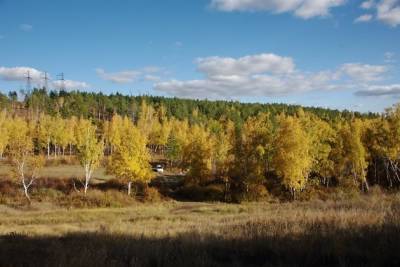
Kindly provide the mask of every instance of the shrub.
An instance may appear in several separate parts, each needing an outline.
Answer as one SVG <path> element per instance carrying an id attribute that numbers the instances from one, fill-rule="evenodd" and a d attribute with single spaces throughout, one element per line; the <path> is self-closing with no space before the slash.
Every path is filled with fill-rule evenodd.
<path id="1" fill-rule="evenodd" d="M 175 192 L 175 196 L 178 198 L 186 200 L 199 201 L 223 201 L 224 199 L 224 186 L 222 185 L 218 185 L 212 184 L 210 185 L 205 186 L 195 185 L 186 185 L 180 188 Z"/>
<path id="2" fill-rule="evenodd" d="M 146 189 L 144 191 L 144 201 L 155 202 L 160 202 L 162 200 L 162 196 L 156 188 L 152 187 L 146 187 Z"/>
<path id="3" fill-rule="evenodd" d="M 74 192 L 67 196 L 63 197 L 58 200 L 58 204 L 62 206 L 72 207 L 79 208 L 107 207 L 122 207 L 127 206 L 134 203 L 135 199 L 131 197 L 118 191 L 112 190 L 105 192 L 100 191 L 96 190 L 91 190 L 85 195 L 80 192 Z"/>

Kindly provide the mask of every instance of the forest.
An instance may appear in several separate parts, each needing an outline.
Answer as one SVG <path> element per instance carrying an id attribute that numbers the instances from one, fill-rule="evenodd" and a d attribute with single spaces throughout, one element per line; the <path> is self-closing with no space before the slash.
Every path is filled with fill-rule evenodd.
<path id="1" fill-rule="evenodd" d="M 101 165 L 121 183 L 126 184 L 130 195 L 132 183 L 137 188 L 147 188 L 154 177 L 151 166 L 155 162 L 161 163 L 174 173 L 185 176 L 178 194 L 192 200 L 217 200 L 231 202 L 261 199 L 268 196 L 286 200 L 305 199 L 315 196 L 321 197 L 337 190 L 350 194 L 359 192 L 368 193 L 371 187 L 377 187 L 389 191 L 396 191 L 400 184 L 399 162 L 400 148 L 400 106 L 389 107 L 384 114 L 369 114 L 277 104 L 256 104 L 220 101 L 197 100 L 144 96 L 105 95 L 98 93 L 55 91 L 48 92 L 44 89 L 35 89 L 18 100 L 16 91 L 1 96 L 0 135 L 0 155 L 13 166 L 13 174 L 21 184 L 26 198 L 30 200 L 29 191 L 39 171 L 49 159 L 60 157 L 74 158 L 80 162 L 85 174 L 81 184 L 86 195 L 94 171 Z"/>
<path id="2" fill-rule="evenodd" d="M 231 101 L 195 100 L 149 96 L 106 95 L 98 93 L 55 91 L 48 92 L 43 88 L 27 93 L 0 95 L 0 266 L 354 266 L 395 266 L 399 265 L 400 187 L 400 105 L 391 106 L 383 114 L 363 113 L 279 104 L 242 103 Z"/>

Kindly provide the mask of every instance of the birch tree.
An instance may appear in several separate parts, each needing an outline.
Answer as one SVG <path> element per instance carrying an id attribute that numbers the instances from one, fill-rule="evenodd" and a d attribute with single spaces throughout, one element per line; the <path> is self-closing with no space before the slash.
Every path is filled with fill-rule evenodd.
<path id="1" fill-rule="evenodd" d="M 21 183 L 23 187 L 23 191 L 25 196 L 30 203 L 31 200 L 29 194 L 29 189 L 35 180 L 38 176 L 39 170 L 43 167 L 44 163 L 44 159 L 39 156 L 33 156 L 33 143 L 29 131 L 28 123 L 24 120 L 20 118 L 15 118 L 10 124 L 9 131 L 11 137 L 8 148 L 8 153 L 13 164 L 15 169 L 15 172 Z"/>
<path id="2" fill-rule="evenodd" d="M 294 199 L 296 192 L 303 190 L 306 185 L 309 172 L 311 167 L 312 161 L 309 154 L 310 146 L 309 141 L 307 137 L 307 133 L 303 130 L 299 119 L 296 117 L 281 115 L 279 118 L 279 128 L 275 142 L 276 148 L 275 154 L 273 160 L 274 169 L 281 178 L 282 176 L 282 183 L 291 193 Z"/>
<path id="3" fill-rule="evenodd" d="M 94 170 L 99 166 L 103 153 L 104 145 L 103 141 L 99 140 L 96 135 L 96 128 L 89 120 L 81 119 L 78 122 L 76 129 L 76 137 L 77 143 L 78 157 L 83 168 L 85 173 L 84 190 L 85 195 L 86 195 Z"/>
<path id="4" fill-rule="evenodd" d="M 146 139 L 140 131 L 130 122 L 128 118 L 124 118 L 123 126 L 120 130 L 120 143 L 116 145 L 108 166 L 108 171 L 116 175 L 120 179 L 127 183 L 128 195 L 130 195 L 132 182 L 141 182 L 145 184 L 149 182 L 153 175 L 150 164 L 149 165 L 150 157 L 146 145 Z"/>

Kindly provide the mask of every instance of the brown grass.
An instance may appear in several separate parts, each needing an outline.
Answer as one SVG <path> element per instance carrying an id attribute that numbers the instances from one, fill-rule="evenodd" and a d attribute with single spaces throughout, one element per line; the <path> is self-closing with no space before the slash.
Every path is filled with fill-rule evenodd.
<path id="1" fill-rule="evenodd" d="M 121 208 L 75 209 L 60 209 L 51 204 L 37 203 L 28 208 L 18 209 L 0 206 L 0 257 L 0 266 L 348 266 L 352 265 L 385 266 L 399 265 L 400 259 L 398 251 L 400 247 L 400 195 L 380 196 L 375 195 L 345 202 L 321 201 L 302 203 L 273 204 L 269 203 L 250 203 L 235 205 L 216 203 L 198 203 L 166 202 L 154 204 L 135 203 L 131 207 Z"/>
<path id="2" fill-rule="evenodd" d="M 39 172 L 39 176 L 48 178 L 57 179 L 76 178 L 80 178 L 84 177 L 84 171 L 82 167 L 77 163 L 71 164 L 59 164 L 49 163 Z M 93 178 L 94 182 L 103 181 L 109 180 L 114 178 L 114 176 L 106 174 L 105 167 L 98 167 L 93 174 Z M 0 177 L 10 178 L 10 173 L 12 173 L 12 166 L 4 160 L 0 162 Z"/>

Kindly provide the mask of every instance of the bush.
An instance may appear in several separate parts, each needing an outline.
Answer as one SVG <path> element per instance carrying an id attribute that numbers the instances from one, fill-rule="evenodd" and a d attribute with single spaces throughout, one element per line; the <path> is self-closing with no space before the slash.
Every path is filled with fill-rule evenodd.
<path id="1" fill-rule="evenodd" d="M 213 184 L 205 186 L 195 185 L 186 185 L 182 187 L 175 192 L 175 196 L 180 199 L 186 200 L 199 201 L 223 201 L 224 199 L 224 185 L 218 185 Z"/>
<path id="2" fill-rule="evenodd" d="M 36 201 L 42 202 L 45 201 L 55 201 L 59 198 L 61 198 L 65 196 L 66 195 L 62 192 L 56 189 L 50 188 L 39 188 L 32 190 L 32 192 L 31 197 Z"/>
<path id="3" fill-rule="evenodd" d="M 162 200 L 162 196 L 156 188 L 151 187 L 147 187 L 144 191 L 144 201 L 155 202 L 160 202 Z"/>
<path id="4" fill-rule="evenodd" d="M 74 192 L 67 196 L 63 197 L 58 200 L 58 204 L 62 206 L 79 208 L 108 207 L 114 207 L 114 208 L 127 206 L 135 202 L 134 198 L 131 197 L 118 191 L 112 190 L 105 192 L 100 191 L 96 190 L 89 190 L 85 196 L 82 192 Z"/>
<path id="5" fill-rule="evenodd" d="M 260 184 L 251 184 L 243 188 L 241 186 L 240 190 L 234 190 L 232 193 L 232 201 L 238 203 L 240 203 L 244 201 L 263 201 L 268 200 L 270 199 L 270 195 L 268 191 L 264 185 Z"/>

